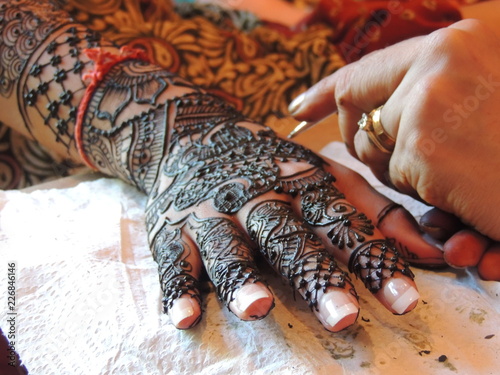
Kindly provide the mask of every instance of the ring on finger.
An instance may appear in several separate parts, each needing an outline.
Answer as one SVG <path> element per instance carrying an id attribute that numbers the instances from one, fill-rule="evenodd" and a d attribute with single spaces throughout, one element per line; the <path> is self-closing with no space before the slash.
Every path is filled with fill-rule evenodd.
<path id="1" fill-rule="evenodd" d="M 385 153 L 391 153 L 394 149 L 395 143 L 395 139 L 388 134 L 385 130 L 380 119 L 380 115 L 383 105 L 368 113 L 369 114 L 364 113 L 358 123 L 359 128 L 367 133 L 372 143 L 381 151 Z"/>

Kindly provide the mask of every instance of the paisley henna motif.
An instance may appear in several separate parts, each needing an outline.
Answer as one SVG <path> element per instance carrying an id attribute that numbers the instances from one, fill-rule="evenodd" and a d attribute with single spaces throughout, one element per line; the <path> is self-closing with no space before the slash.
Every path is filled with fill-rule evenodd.
<path id="1" fill-rule="evenodd" d="M 313 226 L 327 226 L 331 228 L 327 234 L 333 244 L 342 249 L 346 246 L 352 249 L 356 244 L 364 242 L 366 235 L 370 236 L 374 234 L 374 226 L 365 214 L 358 212 L 357 209 L 346 201 L 344 195 L 337 190 L 332 183 L 323 185 L 304 191 L 301 196 L 302 202 L 302 211 L 304 219 L 307 223 Z"/>

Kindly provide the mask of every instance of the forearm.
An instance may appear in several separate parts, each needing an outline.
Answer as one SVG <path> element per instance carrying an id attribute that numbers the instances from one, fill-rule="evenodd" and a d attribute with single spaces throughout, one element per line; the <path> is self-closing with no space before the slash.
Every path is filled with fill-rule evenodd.
<path id="1" fill-rule="evenodd" d="M 79 106 L 87 85 L 83 78 L 86 73 L 94 68 L 94 64 L 83 51 L 87 48 L 101 47 L 111 51 L 118 50 L 109 43 L 102 40 L 98 34 L 74 22 L 55 2 L 47 1 L 43 3 L 29 0 L 15 2 L 1 1 L 0 15 L 4 21 L 0 24 L 0 47 L 1 51 L 0 70 L 2 85 L 0 96 L 0 105 L 6 110 L 2 111 L 0 120 L 22 134 L 39 142 L 52 152 L 66 157 L 74 161 L 80 161 L 74 142 L 74 128 Z"/>
<path id="2" fill-rule="evenodd" d="M 81 164 L 82 154 L 94 168 L 132 183 L 145 192 L 150 189 L 154 172 L 165 152 L 166 129 L 169 125 L 166 103 L 173 98 L 195 90 L 187 83 L 153 65 L 134 59 L 133 54 L 124 56 L 118 48 L 87 28 L 76 23 L 54 3 L 49 1 L 41 5 L 30 0 L 17 2 L 1 1 L 0 14 L 4 21 L 0 26 L 0 46 L 2 54 L 0 75 L 3 83 L 0 94 L 0 106 L 11 109 L 2 111 L 0 120 L 22 134 L 37 141 L 53 153 Z M 95 88 L 87 88 L 90 82 L 89 73 L 96 73 Z M 113 67 L 108 74 L 104 74 L 103 64 L 111 62 Z M 105 59 L 96 63 L 87 54 L 88 49 L 94 52 L 94 59 Z M 77 138 L 81 140 L 80 154 L 76 148 Z M 86 105 L 81 106 L 84 97 L 91 99 Z M 75 129 L 80 114 L 80 129 Z"/>

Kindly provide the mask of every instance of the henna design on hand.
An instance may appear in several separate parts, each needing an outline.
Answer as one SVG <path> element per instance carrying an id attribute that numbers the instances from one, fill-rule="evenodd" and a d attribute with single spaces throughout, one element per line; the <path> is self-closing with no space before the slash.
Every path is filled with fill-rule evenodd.
<path id="1" fill-rule="evenodd" d="M 84 119 L 83 126 L 82 141 L 85 152 L 101 172 L 118 177 L 134 185 L 144 192 L 149 193 L 157 177 L 157 169 L 166 152 L 166 132 L 170 124 L 170 102 L 161 100 L 162 96 L 173 86 L 178 87 L 192 87 L 177 76 L 143 61 L 129 60 L 114 66 L 94 92 Z"/>
<path id="2" fill-rule="evenodd" d="M 261 251 L 270 263 L 294 288 L 298 290 L 311 308 L 317 310 L 319 294 L 325 292 L 328 287 L 348 288 L 352 294 L 357 296 L 347 274 L 339 268 L 336 262 L 329 257 L 319 237 L 306 228 L 295 216 L 291 207 L 287 202 L 273 200 L 261 202 L 254 207 L 247 218 L 247 229 L 252 240 L 256 242 Z"/>
<path id="3" fill-rule="evenodd" d="M 393 276 L 396 272 L 400 272 L 404 275 L 412 279 L 415 277 L 409 267 L 409 263 L 403 260 L 395 248 L 386 241 L 381 239 L 368 241 L 361 245 L 353 251 L 350 257 L 348 265 L 349 271 L 355 273 L 363 281 L 365 286 L 370 292 L 375 293 L 381 289 L 383 280 Z"/>
<path id="4" fill-rule="evenodd" d="M 295 195 L 304 187 L 322 182 L 328 176 L 320 167 L 324 164 L 323 160 L 310 151 L 299 145 L 279 139 L 269 128 L 255 124 L 243 126 L 241 115 L 219 98 L 199 92 L 193 92 L 166 102 L 165 115 L 171 114 L 176 117 L 165 122 L 175 122 L 170 137 L 168 152 L 161 169 L 162 176 L 170 181 L 168 187 L 156 196 L 154 201 L 148 209 L 148 228 L 155 226 L 160 215 L 170 209 L 181 212 L 211 199 L 216 210 L 225 214 L 235 214 L 246 203 L 256 197 L 274 189 L 275 191 Z M 304 171 L 300 175 L 283 176 L 279 165 L 287 162 L 304 162 L 313 167 Z"/>
<path id="5" fill-rule="evenodd" d="M 200 252 L 205 263 L 205 267 L 210 278 L 217 290 L 219 298 L 227 307 L 234 299 L 234 294 L 239 288 L 248 283 L 263 282 L 255 264 L 251 259 L 253 250 L 248 246 L 248 242 L 241 232 L 231 220 L 223 218 L 213 218 L 209 219 L 196 219 L 196 224 L 191 224 L 192 228 L 196 230 L 196 240 L 199 246 Z"/>
<path id="6" fill-rule="evenodd" d="M 358 212 L 356 208 L 347 202 L 344 195 L 337 190 L 332 184 L 322 184 L 313 189 L 307 190 L 301 194 L 302 213 L 305 221 L 312 226 L 332 226 L 327 235 L 333 244 L 342 249 L 346 246 L 351 249 L 356 243 L 361 243 L 366 240 L 365 235 L 374 235 L 374 226 L 365 214 Z"/>
<path id="7" fill-rule="evenodd" d="M 191 255 L 192 251 L 189 245 L 182 241 L 181 230 L 179 229 L 172 230 L 165 225 L 156 235 L 151 242 L 151 250 L 154 258 L 158 265 L 161 287 L 164 293 L 163 302 L 163 309 L 166 314 L 172 306 L 174 301 L 184 295 L 188 295 L 200 302 L 198 281 L 190 274 L 194 269 L 187 259 Z"/>

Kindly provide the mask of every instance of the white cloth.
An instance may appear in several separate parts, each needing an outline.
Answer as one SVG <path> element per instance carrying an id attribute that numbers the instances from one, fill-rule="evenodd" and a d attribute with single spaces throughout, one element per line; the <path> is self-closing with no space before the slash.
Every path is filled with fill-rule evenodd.
<path id="1" fill-rule="evenodd" d="M 16 348 L 31 375 L 130 374 L 330 374 L 497 374 L 500 363 L 500 283 L 482 281 L 469 271 L 426 271 L 414 269 L 422 300 L 414 311 L 404 316 L 392 316 L 356 281 L 362 309 L 358 323 L 339 333 L 329 333 L 323 328 L 300 298 L 295 301 L 291 290 L 275 274 L 265 273 L 276 298 L 276 307 L 266 319 L 254 322 L 241 322 L 217 301 L 213 291 L 204 295 L 204 318 L 198 326 L 188 331 L 175 330 L 161 311 L 161 294 L 156 267 L 147 245 L 143 210 L 146 198 L 132 188 L 117 180 L 102 178 L 83 180 L 74 177 L 60 180 L 50 190 L 43 186 L 36 190 L 0 192 L 0 286 L 7 291 L 7 263 L 15 261 L 17 269 L 17 293 Z M 336 159 L 366 175 L 366 170 L 347 155 L 342 145 L 337 142 L 323 151 L 331 158 Z M 418 211 L 424 208 L 405 197 L 391 197 Z M 0 310 L 0 326 L 5 333 L 8 329 L 6 307 Z M 446 361 L 438 361 L 444 354 Z"/>

